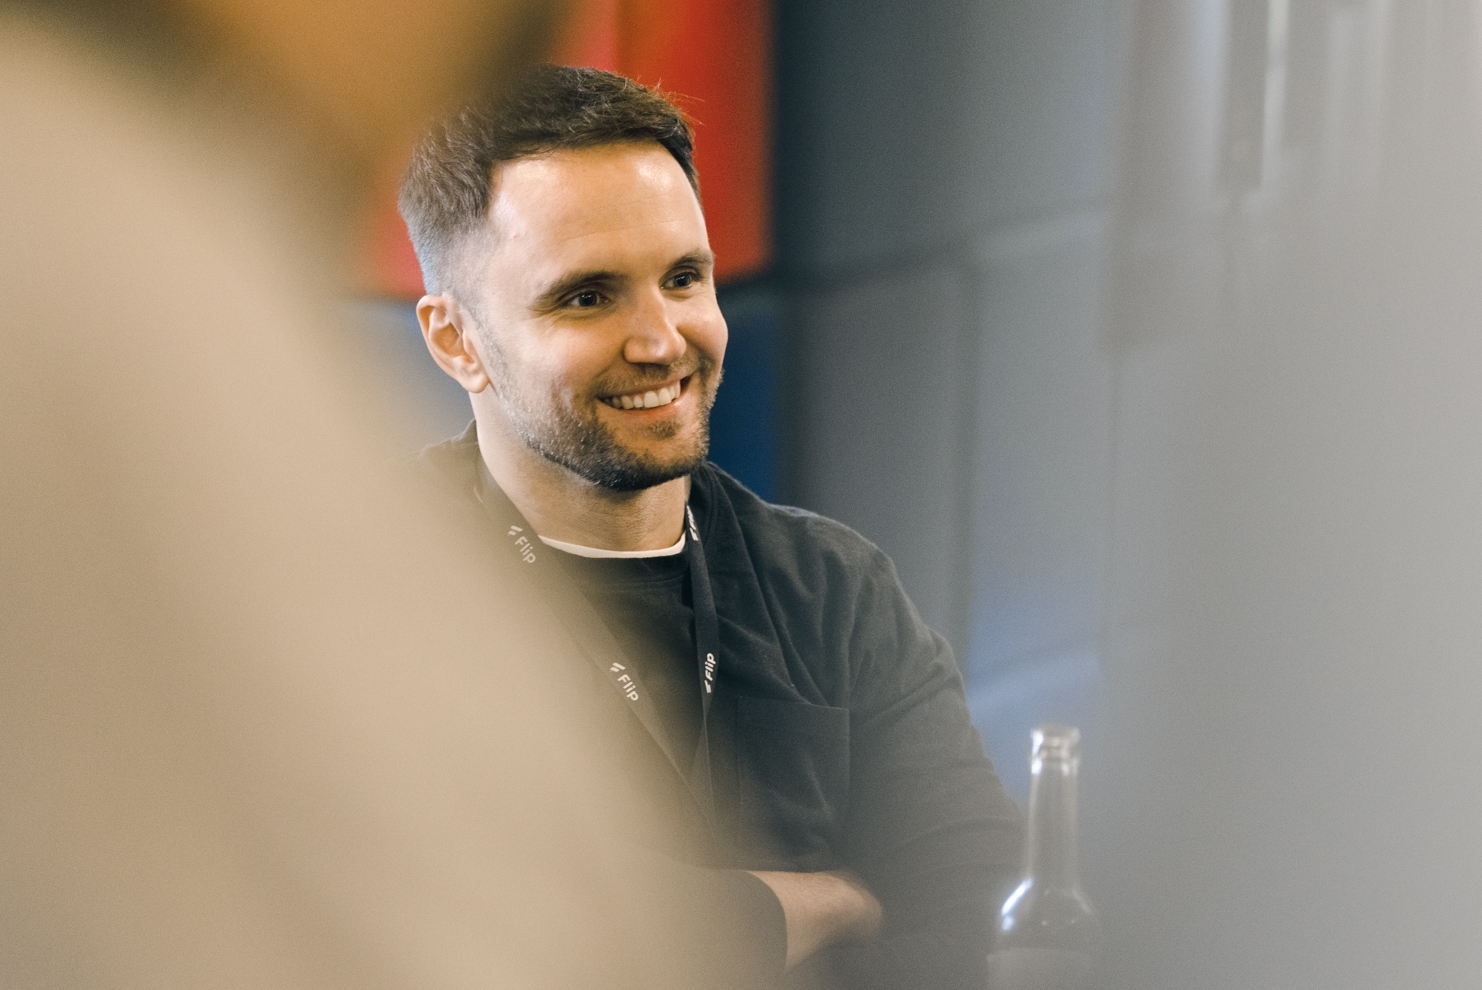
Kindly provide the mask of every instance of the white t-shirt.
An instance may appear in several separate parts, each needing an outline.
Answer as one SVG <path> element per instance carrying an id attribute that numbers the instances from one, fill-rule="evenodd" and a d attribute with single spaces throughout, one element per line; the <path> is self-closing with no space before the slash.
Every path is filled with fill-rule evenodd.
<path id="1" fill-rule="evenodd" d="M 682 552 L 686 544 L 686 534 L 682 532 L 677 542 L 670 547 L 656 550 L 616 551 L 568 543 L 541 536 L 541 541 L 547 545 L 559 550 L 579 556 L 590 558 L 647 558 L 673 556 Z"/>

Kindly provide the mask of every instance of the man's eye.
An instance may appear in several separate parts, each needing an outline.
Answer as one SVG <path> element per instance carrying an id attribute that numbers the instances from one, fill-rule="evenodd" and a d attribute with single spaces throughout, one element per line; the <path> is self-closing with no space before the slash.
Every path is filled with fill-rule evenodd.
<path id="1" fill-rule="evenodd" d="M 595 290 L 587 290 L 572 297 L 570 304 L 578 308 L 590 308 L 598 306 L 602 300 L 602 294 Z"/>
<path id="2" fill-rule="evenodd" d="M 696 275 L 692 272 L 682 272 L 675 275 L 671 280 L 671 284 L 676 288 L 686 288 L 693 284 L 696 280 Z"/>

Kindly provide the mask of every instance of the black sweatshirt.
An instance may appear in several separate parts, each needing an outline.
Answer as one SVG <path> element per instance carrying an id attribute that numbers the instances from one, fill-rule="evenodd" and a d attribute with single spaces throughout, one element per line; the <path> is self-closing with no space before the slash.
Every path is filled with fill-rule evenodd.
<path id="1" fill-rule="evenodd" d="M 793 974 L 790 985 L 931 990 L 987 986 L 986 951 L 993 902 L 1015 877 L 1022 838 L 1021 817 L 994 774 L 966 709 L 960 676 L 949 646 L 920 620 L 886 555 L 851 529 L 812 513 L 766 504 L 714 465 L 705 464 L 693 473 L 690 504 L 699 526 L 719 618 L 721 658 L 708 732 L 719 829 L 708 830 L 680 778 L 635 718 L 617 701 L 602 704 L 617 763 L 655 796 L 655 822 L 635 825 L 634 840 L 669 857 L 713 870 L 747 905 L 757 952 L 774 955 L 783 943 L 779 912 L 731 870 L 854 870 L 883 903 L 886 921 L 881 940 L 829 950 Z M 683 558 L 593 559 L 557 554 L 636 665 L 679 753 L 692 754 L 699 725 L 699 694 L 689 582 Z M 425 453 L 430 463 L 466 491 L 477 491 L 479 459 L 473 427 Z M 587 664 L 593 697 L 611 700 L 613 688 Z"/>

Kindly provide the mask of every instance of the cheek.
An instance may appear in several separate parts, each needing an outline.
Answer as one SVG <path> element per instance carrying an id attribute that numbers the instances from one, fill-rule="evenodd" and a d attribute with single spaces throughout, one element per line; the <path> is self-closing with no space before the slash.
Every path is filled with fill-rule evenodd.
<path id="1" fill-rule="evenodd" d="M 612 363 L 611 359 L 604 360 L 604 355 L 591 347 L 565 347 L 560 349 L 550 348 L 538 363 L 539 374 L 552 394 L 568 401 L 588 399 L 596 390 L 596 384 Z"/>
<path id="2" fill-rule="evenodd" d="M 728 342 L 728 335 L 727 330 L 723 324 L 721 329 L 713 339 L 713 343 L 709 351 L 717 365 L 721 364 L 724 358 Z"/>
<path id="3" fill-rule="evenodd" d="M 691 323 L 689 331 L 686 335 L 692 345 L 719 365 L 723 360 L 728 340 L 728 330 L 726 322 L 718 309 L 712 307 L 709 311 Z"/>

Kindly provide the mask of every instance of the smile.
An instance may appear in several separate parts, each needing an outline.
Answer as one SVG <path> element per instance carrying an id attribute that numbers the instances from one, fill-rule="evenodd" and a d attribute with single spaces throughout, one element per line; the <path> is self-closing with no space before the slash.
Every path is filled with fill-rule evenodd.
<path id="1" fill-rule="evenodd" d="M 659 389 L 601 398 L 601 401 L 614 408 L 621 409 L 651 409 L 667 405 L 680 397 L 684 383 L 684 379 Z"/>

